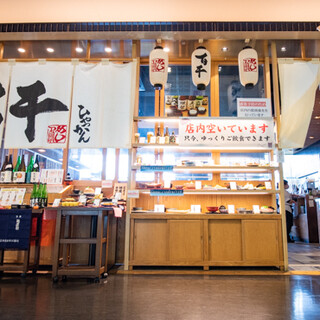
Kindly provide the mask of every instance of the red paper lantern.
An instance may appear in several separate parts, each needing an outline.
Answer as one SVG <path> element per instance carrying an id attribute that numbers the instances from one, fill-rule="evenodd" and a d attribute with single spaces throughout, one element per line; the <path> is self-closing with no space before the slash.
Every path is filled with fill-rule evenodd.
<path id="1" fill-rule="evenodd" d="M 257 84 L 258 80 L 258 56 L 256 50 L 248 46 L 241 51 L 240 52 L 238 56 L 238 63 L 240 79 L 240 83 L 247 88 L 253 88 L 253 86 Z"/>
<path id="2" fill-rule="evenodd" d="M 165 52 L 161 46 L 157 46 L 150 52 L 149 61 L 149 75 L 151 84 L 153 85 L 155 89 L 160 90 L 163 88 L 167 81 L 168 75 L 168 54 Z"/>
<path id="3" fill-rule="evenodd" d="M 192 80 L 194 84 L 197 88 L 199 90 L 205 90 L 206 86 L 210 83 L 211 73 L 211 57 L 210 53 L 205 47 L 201 46 L 194 50 L 191 57 L 192 63 Z"/>

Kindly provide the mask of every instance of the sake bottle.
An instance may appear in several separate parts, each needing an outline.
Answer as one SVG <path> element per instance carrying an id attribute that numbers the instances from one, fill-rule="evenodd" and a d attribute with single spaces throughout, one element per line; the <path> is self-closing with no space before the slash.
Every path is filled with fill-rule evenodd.
<path id="1" fill-rule="evenodd" d="M 12 154 L 11 156 L 10 154 L 9 159 L 6 165 L 4 171 L 5 169 L 5 174 L 4 183 L 10 183 L 12 182 L 13 174 L 13 169 L 12 158 Z"/>
<path id="2" fill-rule="evenodd" d="M 37 189 L 37 185 L 35 184 L 34 183 L 33 188 L 30 198 L 30 206 L 33 207 L 35 206 L 36 201 Z"/>
<path id="3" fill-rule="evenodd" d="M 31 172 L 33 167 L 34 161 L 34 157 L 32 156 L 31 155 L 30 160 L 27 168 L 26 175 L 26 183 L 30 183 L 31 179 Z"/>
<path id="4" fill-rule="evenodd" d="M 23 154 L 21 159 L 19 167 L 17 172 L 14 172 L 17 174 L 16 181 L 18 183 L 25 183 L 26 177 L 26 172 L 25 159 L 25 155 Z"/>
<path id="5" fill-rule="evenodd" d="M 1 183 L 4 183 L 5 181 L 5 168 L 8 162 L 8 156 L 5 156 L 5 161 L 3 163 L 1 170 L 1 174 L 0 179 Z"/>
<path id="6" fill-rule="evenodd" d="M 40 172 L 39 172 L 40 170 L 39 165 L 38 158 L 39 157 L 35 156 L 35 160 L 33 166 L 31 170 L 31 175 L 30 182 L 33 183 L 38 183 L 39 181 Z"/>

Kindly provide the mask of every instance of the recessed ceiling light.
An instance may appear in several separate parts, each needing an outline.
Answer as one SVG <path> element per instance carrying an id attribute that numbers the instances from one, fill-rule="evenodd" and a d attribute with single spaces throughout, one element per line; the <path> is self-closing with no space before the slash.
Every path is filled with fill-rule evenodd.
<path id="1" fill-rule="evenodd" d="M 320 119 L 320 116 L 315 116 L 314 119 Z"/>
<path id="2" fill-rule="evenodd" d="M 77 51 L 75 52 L 82 53 L 83 52 L 83 48 L 79 47 L 78 47 L 74 49 Z"/>
<path id="3" fill-rule="evenodd" d="M 172 70 L 171 67 L 168 67 L 168 72 L 169 74 Z"/>
<path id="4" fill-rule="evenodd" d="M 23 48 L 18 48 L 17 50 L 21 53 L 25 53 L 27 51 Z"/>
<path id="5" fill-rule="evenodd" d="M 227 52 L 228 51 L 228 47 L 222 47 L 222 49 L 220 49 L 224 52 Z"/>
<path id="6" fill-rule="evenodd" d="M 46 150 L 44 149 L 38 149 L 38 151 L 42 153 L 46 152 Z"/>
<path id="7" fill-rule="evenodd" d="M 222 68 L 220 65 L 218 68 L 218 72 L 221 72 Z"/>
<path id="8" fill-rule="evenodd" d="M 105 49 L 105 52 L 112 52 L 112 49 L 109 47 L 105 47 L 104 51 Z"/>
<path id="9" fill-rule="evenodd" d="M 282 46 L 284 47 L 281 47 L 281 51 L 284 52 L 286 52 L 287 48 L 286 50 L 286 47 Z"/>
<path id="10" fill-rule="evenodd" d="M 163 50 L 166 52 L 169 52 L 171 50 L 167 47 L 166 46 Z"/>
<path id="11" fill-rule="evenodd" d="M 54 51 L 54 49 L 49 47 L 50 48 L 45 49 L 50 53 L 53 53 Z"/>
<path id="12" fill-rule="evenodd" d="M 314 139 L 314 136 L 309 136 L 309 139 Z"/>

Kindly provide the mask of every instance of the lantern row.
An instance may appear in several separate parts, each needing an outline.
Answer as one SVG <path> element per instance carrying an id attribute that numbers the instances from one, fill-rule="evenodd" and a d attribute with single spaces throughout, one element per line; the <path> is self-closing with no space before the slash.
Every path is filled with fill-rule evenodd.
<path id="1" fill-rule="evenodd" d="M 199 46 L 193 52 L 191 57 L 192 79 L 193 83 L 197 88 L 199 90 L 205 90 L 210 82 L 211 74 L 211 56 L 209 51 L 203 46 Z M 240 80 L 241 84 L 248 89 L 252 88 L 258 83 L 258 54 L 252 47 L 246 46 L 240 52 L 238 56 L 238 64 Z M 150 81 L 156 90 L 161 90 L 166 84 L 168 76 L 168 61 L 169 63 L 168 53 L 164 51 L 162 46 L 158 45 L 150 52 L 149 61 L 149 71 Z"/>

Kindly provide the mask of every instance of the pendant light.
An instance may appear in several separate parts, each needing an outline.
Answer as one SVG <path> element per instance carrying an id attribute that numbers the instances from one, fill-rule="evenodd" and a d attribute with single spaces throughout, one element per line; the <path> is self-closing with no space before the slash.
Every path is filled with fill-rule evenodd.
<path id="1" fill-rule="evenodd" d="M 248 46 L 245 46 L 238 56 L 238 65 L 239 69 L 240 83 L 247 88 L 247 89 L 252 88 L 257 84 L 258 80 L 258 55 L 256 51 L 252 47 Z"/>
<path id="2" fill-rule="evenodd" d="M 203 46 L 199 46 L 193 51 L 191 59 L 192 65 L 191 63 L 192 73 L 192 80 L 194 84 L 197 88 L 199 90 L 205 90 L 207 85 L 210 83 L 211 73 L 211 56 L 209 51 Z"/>
<path id="3" fill-rule="evenodd" d="M 158 45 L 150 52 L 149 61 L 149 75 L 151 84 L 153 85 L 156 90 L 161 90 L 165 85 L 167 81 L 168 75 L 168 53 L 164 51 L 162 46 Z"/>

